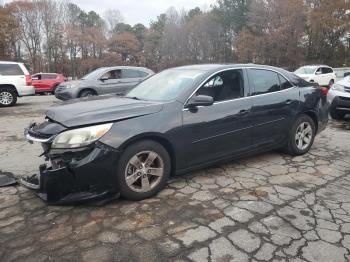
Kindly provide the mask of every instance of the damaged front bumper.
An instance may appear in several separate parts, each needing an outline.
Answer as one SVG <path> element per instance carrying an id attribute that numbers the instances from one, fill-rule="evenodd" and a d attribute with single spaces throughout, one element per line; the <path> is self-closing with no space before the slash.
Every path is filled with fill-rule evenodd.
<path id="1" fill-rule="evenodd" d="M 51 149 L 50 144 L 51 138 L 38 137 L 31 134 L 27 129 L 25 133 L 26 138 L 31 142 L 41 142 L 44 149 L 44 154 L 49 162 L 49 164 L 40 165 L 39 174 L 23 178 L 21 181 L 22 185 L 33 190 L 39 197 L 51 204 L 73 204 L 87 201 L 98 200 L 106 200 L 110 198 L 115 199 L 118 195 L 119 191 L 116 180 L 116 171 L 119 155 L 119 151 L 100 142 L 96 142 L 87 147 L 74 149 Z"/>

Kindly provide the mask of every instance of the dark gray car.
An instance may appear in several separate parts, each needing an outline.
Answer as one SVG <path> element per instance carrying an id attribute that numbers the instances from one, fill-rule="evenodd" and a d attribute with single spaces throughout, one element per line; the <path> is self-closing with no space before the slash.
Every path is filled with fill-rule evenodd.
<path id="1" fill-rule="evenodd" d="M 118 67 L 105 67 L 96 69 L 79 80 L 66 82 L 59 85 L 56 90 L 55 93 L 56 98 L 63 100 L 67 100 L 82 97 L 97 95 L 109 94 L 113 93 L 122 95 L 126 93 L 139 83 L 149 76 L 155 74 L 152 70 L 140 67 L 130 67 L 120 66 Z"/>

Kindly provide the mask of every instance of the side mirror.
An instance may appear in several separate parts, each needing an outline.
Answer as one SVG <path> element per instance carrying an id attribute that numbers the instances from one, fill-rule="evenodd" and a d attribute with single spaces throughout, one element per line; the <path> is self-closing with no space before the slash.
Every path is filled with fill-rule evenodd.
<path id="1" fill-rule="evenodd" d="M 214 101 L 213 97 L 204 95 L 199 95 L 191 98 L 187 104 L 186 108 L 192 108 L 200 106 L 209 106 L 213 105 Z"/>
<path id="2" fill-rule="evenodd" d="M 100 81 L 104 82 L 105 81 L 109 80 L 109 78 L 105 76 L 104 76 L 100 78 Z"/>

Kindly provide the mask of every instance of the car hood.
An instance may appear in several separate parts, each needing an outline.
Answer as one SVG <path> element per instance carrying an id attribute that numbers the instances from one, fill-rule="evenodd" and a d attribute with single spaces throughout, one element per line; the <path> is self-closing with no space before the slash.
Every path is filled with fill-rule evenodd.
<path id="1" fill-rule="evenodd" d="M 66 127 L 75 127 L 101 123 L 120 121 L 120 120 L 147 115 L 159 112 L 163 108 L 163 103 L 157 102 L 145 101 L 119 97 L 115 96 L 108 96 L 106 97 L 99 96 L 83 99 L 77 99 L 61 105 L 52 107 L 47 110 L 46 115 L 50 120 L 61 124 Z"/>
<path id="2" fill-rule="evenodd" d="M 337 84 L 348 87 L 350 87 L 350 76 L 346 77 L 343 79 L 337 82 Z"/>

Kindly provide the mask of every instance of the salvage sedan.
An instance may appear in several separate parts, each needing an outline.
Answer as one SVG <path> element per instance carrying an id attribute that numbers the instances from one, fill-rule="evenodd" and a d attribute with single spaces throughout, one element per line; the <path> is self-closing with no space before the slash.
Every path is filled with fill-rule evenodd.
<path id="1" fill-rule="evenodd" d="M 141 200 L 155 195 L 165 186 L 170 175 L 181 174 L 216 163 L 260 152 L 283 148 L 291 155 L 301 155 L 307 153 L 312 145 L 316 134 L 325 129 L 328 119 L 328 105 L 326 97 L 319 86 L 306 82 L 292 73 L 279 68 L 248 64 L 250 65 L 197 65 L 168 69 L 151 77 L 137 86 L 124 97 L 113 96 L 107 97 L 94 97 L 51 108 L 46 112 L 46 121 L 40 124 L 32 124 L 25 132 L 26 138 L 31 141 L 41 142 L 45 156 L 49 163 L 40 167 L 40 174 L 23 179 L 22 183 L 36 192 L 40 197 L 53 204 L 71 203 L 80 201 L 118 196 L 131 200 Z"/>

